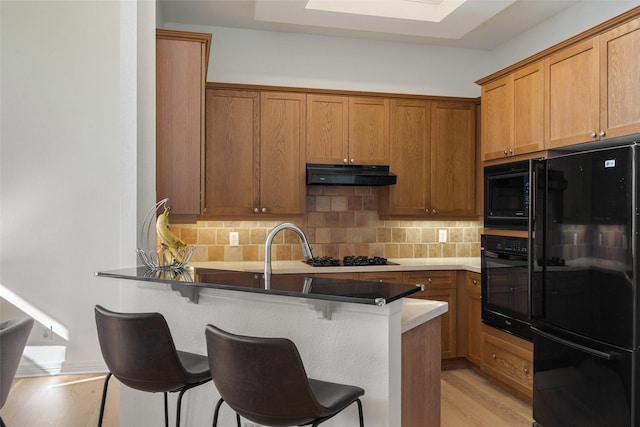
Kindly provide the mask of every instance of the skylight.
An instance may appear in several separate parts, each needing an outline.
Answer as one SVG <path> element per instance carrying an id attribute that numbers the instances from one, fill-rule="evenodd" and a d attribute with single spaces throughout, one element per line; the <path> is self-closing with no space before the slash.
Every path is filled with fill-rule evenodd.
<path id="1" fill-rule="evenodd" d="M 360 15 L 411 20 L 430 22 L 440 22 L 465 2 L 467 0 L 308 0 L 305 9 L 331 12 L 346 13 Z"/>

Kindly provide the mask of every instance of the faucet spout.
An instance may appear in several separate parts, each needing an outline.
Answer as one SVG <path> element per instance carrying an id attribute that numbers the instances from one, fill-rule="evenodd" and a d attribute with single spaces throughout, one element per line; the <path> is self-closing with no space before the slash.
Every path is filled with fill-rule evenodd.
<path id="1" fill-rule="evenodd" d="M 311 247 L 303 231 L 295 225 L 291 223 L 282 223 L 273 228 L 267 236 L 265 246 L 265 261 L 264 272 L 265 280 L 268 281 L 272 272 L 271 263 L 271 249 L 273 240 L 276 234 L 282 230 L 288 229 L 294 231 L 299 236 L 304 256 L 308 260 L 313 258 Z"/>

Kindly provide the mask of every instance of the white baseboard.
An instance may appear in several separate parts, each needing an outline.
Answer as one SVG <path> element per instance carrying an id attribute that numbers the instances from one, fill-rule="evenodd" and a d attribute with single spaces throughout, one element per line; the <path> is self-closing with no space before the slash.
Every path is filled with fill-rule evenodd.
<path id="1" fill-rule="evenodd" d="M 23 363 L 20 364 L 16 373 L 16 378 L 34 377 L 56 375 L 73 375 L 96 374 L 101 374 L 109 372 L 103 360 L 95 361 L 82 361 L 78 362 L 58 361 L 43 363 L 37 365 L 23 359 Z"/>

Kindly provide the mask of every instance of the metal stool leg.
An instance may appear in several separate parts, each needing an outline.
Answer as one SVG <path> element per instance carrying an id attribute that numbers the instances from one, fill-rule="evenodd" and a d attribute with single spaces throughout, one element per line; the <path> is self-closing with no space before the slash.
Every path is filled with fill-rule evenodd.
<path id="1" fill-rule="evenodd" d="M 103 387 L 103 393 L 102 395 L 100 411 L 98 423 L 98 427 L 101 427 L 102 425 L 104 413 L 106 403 L 106 399 L 108 388 L 108 384 L 112 374 L 109 372 L 105 379 Z"/>
<path id="2" fill-rule="evenodd" d="M 176 422 L 175 426 L 178 427 L 180 426 L 181 405 L 182 398 L 184 393 L 187 389 L 182 389 L 179 393 L 177 403 L 177 409 Z"/>
<path id="3" fill-rule="evenodd" d="M 358 406 L 358 410 L 360 423 L 360 427 L 364 427 L 363 411 L 362 404 L 359 398 L 358 400 L 357 398 L 356 402 Z"/>
<path id="4" fill-rule="evenodd" d="M 213 427 L 217 427 L 217 423 L 219 411 L 220 407 L 224 401 L 221 397 L 217 402 L 214 413 Z"/>
<path id="5" fill-rule="evenodd" d="M 168 408 L 168 393 L 166 392 L 164 392 L 164 407 L 165 423 L 165 427 L 169 427 Z"/>

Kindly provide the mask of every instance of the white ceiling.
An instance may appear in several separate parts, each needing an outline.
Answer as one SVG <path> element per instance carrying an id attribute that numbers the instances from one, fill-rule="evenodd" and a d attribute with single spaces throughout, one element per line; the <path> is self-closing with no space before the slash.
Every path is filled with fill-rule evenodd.
<path id="1" fill-rule="evenodd" d="M 582 0 L 467 0 L 438 23 L 414 19 L 392 18 L 359 14 L 352 11 L 345 13 L 305 8 L 308 0 L 157 0 L 164 21 L 170 23 L 255 29 L 380 40 L 397 41 L 454 47 L 481 49 L 492 49 L 574 5 Z M 353 6 L 364 3 L 377 6 L 382 3 L 398 2 L 398 6 L 409 6 L 415 8 L 428 7 L 432 0 L 333 0 L 333 3 L 349 3 Z M 332 0 L 315 0 L 320 3 Z"/>

